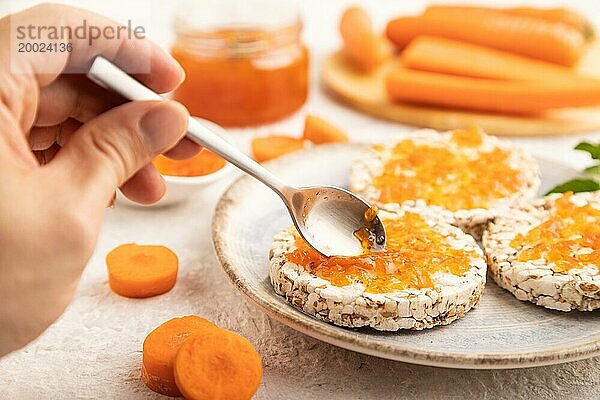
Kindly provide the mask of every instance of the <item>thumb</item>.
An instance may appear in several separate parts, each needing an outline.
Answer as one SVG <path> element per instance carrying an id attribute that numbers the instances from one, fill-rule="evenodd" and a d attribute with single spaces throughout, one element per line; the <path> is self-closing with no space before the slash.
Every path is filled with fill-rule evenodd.
<path id="1" fill-rule="evenodd" d="M 89 121 L 77 130 L 56 157 L 48 166 L 63 176 L 68 175 L 70 187 L 77 189 L 79 194 L 87 198 L 82 201 L 97 203 L 103 208 L 110 200 L 116 189 L 137 171 L 150 162 L 153 157 L 172 148 L 186 133 L 189 114 L 184 106 L 174 101 L 139 101 L 125 104 L 110 110 Z"/>

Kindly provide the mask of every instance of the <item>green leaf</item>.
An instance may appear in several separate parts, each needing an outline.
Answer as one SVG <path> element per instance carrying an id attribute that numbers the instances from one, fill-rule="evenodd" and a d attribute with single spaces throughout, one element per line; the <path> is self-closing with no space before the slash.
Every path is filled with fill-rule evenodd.
<path id="1" fill-rule="evenodd" d="M 594 180 L 590 179 L 573 179 L 561 184 L 556 186 L 548 192 L 547 191 L 546 195 L 553 193 L 564 193 L 570 191 L 575 193 L 582 192 L 590 192 L 600 190 L 600 183 Z"/>
<path id="2" fill-rule="evenodd" d="M 593 159 L 600 159 L 600 143 L 594 144 L 587 142 L 580 142 L 575 148 L 575 150 L 579 150 L 584 151 L 589 153 Z"/>
<path id="3" fill-rule="evenodd" d="M 586 168 L 584 171 L 588 174 L 600 176 L 600 165 L 597 165 Z"/>

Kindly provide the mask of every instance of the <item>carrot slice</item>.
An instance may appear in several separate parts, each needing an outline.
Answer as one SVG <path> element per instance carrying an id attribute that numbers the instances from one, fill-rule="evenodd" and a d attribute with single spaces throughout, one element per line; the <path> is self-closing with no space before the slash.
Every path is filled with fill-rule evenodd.
<path id="1" fill-rule="evenodd" d="M 383 61 L 391 56 L 392 50 L 390 45 L 385 38 L 381 37 L 374 33 L 370 17 L 363 9 L 356 7 L 349 7 L 343 14 L 340 21 L 340 31 L 344 44 L 343 50 L 347 58 L 359 69 L 364 72 L 369 72 L 381 65 Z"/>
<path id="2" fill-rule="evenodd" d="M 254 158 L 259 162 L 267 161 L 288 153 L 300 150 L 304 148 L 304 140 L 302 139 L 279 135 L 272 135 L 274 136 L 258 137 L 253 139 L 251 145 Z"/>
<path id="3" fill-rule="evenodd" d="M 386 31 L 388 38 L 398 46 L 403 48 L 416 37 L 424 35 L 442 37 L 463 41 L 527 56 L 571 67 L 581 56 L 585 49 L 585 38 L 580 32 L 563 24 L 553 23 L 530 17 L 510 15 L 494 12 L 465 13 L 453 10 L 448 10 L 443 13 L 438 12 L 433 15 L 425 15 L 418 17 L 403 17 L 392 20 L 388 23 Z"/>
<path id="4" fill-rule="evenodd" d="M 303 137 L 306 139 L 311 141 L 316 144 L 340 142 L 347 142 L 349 137 L 342 131 L 321 118 L 313 115 L 306 115 Z"/>
<path id="5" fill-rule="evenodd" d="M 483 11 L 491 11 L 500 12 L 511 15 L 527 16 L 540 19 L 551 22 L 563 23 L 581 32 L 589 40 L 594 37 L 594 30 L 591 24 L 587 18 L 581 14 L 573 10 L 564 8 L 542 8 L 526 7 L 504 8 L 492 8 L 473 6 L 462 6 L 440 5 L 428 6 L 423 14 L 432 15 L 438 12 L 444 12 L 449 9 L 462 12 Z"/>
<path id="6" fill-rule="evenodd" d="M 176 255 L 169 249 L 163 246 L 155 246 L 131 244 L 124 244 L 112 250 L 106 257 L 109 285 L 114 292 L 125 297 L 138 298 L 149 297 L 165 293 L 173 287 L 176 281 L 178 268 L 178 260 Z"/>
<path id="7" fill-rule="evenodd" d="M 218 330 L 219 328 L 211 322 L 203 318 L 194 315 L 178 318 L 174 318 L 164 323 L 152 331 L 145 339 L 143 345 L 142 378 L 146 385 L 153 391 L 169 396 L 182 396 L 176 385 L 173 369 L 175 357 L 182 343 L 189 337 L 193 335 L 212 330 Z"/>
<path id="8" fill-rule="evenodd" d="M 387 77 L 386 86 L 389 95 L 392 100 L 432 105 L 453 107 L 462 109 L 524 114 L 538 113 L 548 109 L 567 107 L 588 106 L 600 104 L 600 80 L 590 79 L 580 82 L 576 81 L 572 82 L 506 81 L 461 77 L 442 74 L 404 69 L 400 69 L 390 73 Z"/>
<path id="9" fill-rule="evenodd" d="M 572 79 L 579 77 L 571 69 L 561 66 L 485 47 L 444 38 L 425 36 L 421 36 L 414 39 L 404 50 L 401 54 L 401 60 L 403 65 L 408 68 L 456 75 L 494 79 L 535 80 Z"/>
<path id="10" fill-rule="evenodd" d="M 212 330 L 191 337 L 183 343 L 177 354 L 174 367 L 174 373 L 177 386 L 186 399 L 195 400 L 250 400 L 259 387 L 262 376 L 262 367 L 260 357 L 250 342 L 244 338 L 232 332 L 224 330 Z"/>

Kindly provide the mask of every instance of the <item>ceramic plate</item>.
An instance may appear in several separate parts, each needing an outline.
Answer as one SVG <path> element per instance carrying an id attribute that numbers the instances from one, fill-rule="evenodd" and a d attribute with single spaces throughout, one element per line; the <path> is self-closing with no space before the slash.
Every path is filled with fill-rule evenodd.
<path id="1" fill-rule="evenodd" d="M 338 327 L 316 319 L 294 308 L 273 291 L 268 274 L 268 253 L 273 236 L 291 222 L 283 205 L 276 195 L 250 177 L 242 177 L 229 188 L 218 204 L 213 222 L 213 240 L 218 257 L 226 273 L 236 287 L 272 317 L 307 335 L 344 348 L 380 357 L 420 364 L 446 367 L 487 369 L 524 367 L 553 364 L 600 355 L 600 311 L 584 313 L 575 311 L 567 313 L 545 309 L 527 302 L 521 302 L 489 280 L 479 307 L 452 324 L 422 331 L 381 332 L 367 328 L 353 329 Z M 359 153 L 363 146 L 355 144 L 337 144 L 318 147 L 285 156 L 268 164 L 268 168 L 287 181 L 298 185 L 333 184 L 347 187 L 350 163 Z M 555 161 L 539 159 L 543 177 L 543 191 L 574 176 L 577 170 Z"/>

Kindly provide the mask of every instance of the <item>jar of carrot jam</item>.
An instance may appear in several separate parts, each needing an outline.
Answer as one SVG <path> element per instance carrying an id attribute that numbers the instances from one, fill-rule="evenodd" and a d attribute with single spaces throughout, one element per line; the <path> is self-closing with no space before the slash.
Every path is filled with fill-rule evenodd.
<path id="1" fill-rule="evenodd" d="M 301 41 L 302 24 L 298 14 L 288 2 L 283 0 L 260 0 L 255 1 L 225 0 L 221 1 L 190 1 L 181 11 L 176 19 L 176 39 L 171 53 L 183 67 L 187 78 L 174 94 L 174 98 L 186 105 L 193 115 L 205 118 L 224 126 L 247 126 L 271 122 L 283 118 L 301 107 L 307 98 L 308 86 L 308 51 Z"/>

